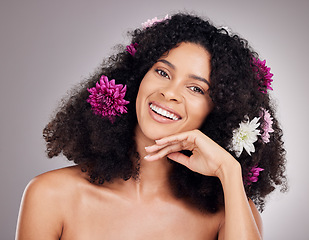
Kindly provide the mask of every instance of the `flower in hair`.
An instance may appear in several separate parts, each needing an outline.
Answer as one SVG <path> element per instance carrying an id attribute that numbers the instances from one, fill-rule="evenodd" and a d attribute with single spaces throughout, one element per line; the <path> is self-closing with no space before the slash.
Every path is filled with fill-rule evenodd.
<path id="1" fill-rule="evenodd" d="M 139 45 L 136 43 L 131 43 L 131 44 L 126 46 L 126 51 L 128 52 L 133 56 L 134 56 L 137 50 L 136 51 L 136 47 Z"/>
<path id="2" fill-rule="evenodd" d="M 142 26 L 145 30 L 147 27 L 151 27 L 153 24 L 164 21 L 165 20 L 170 18 L 168 15 L 168 13 L 163 19 L 159 19 L 156 17 L 150 20 L 149 18 L 146 22 L 142 23 Z"/>
<path id="3" fill-rule="evenodd" d="M 268 134 L 274 132 L 273 128 L 272 127 L 273 121 L 272 121 L 273 119 L 267 109 L 262 108 L 260 113 L 260 117 L 264 119 L 264 121 L 261 125 L 262 130 L 263 128 L 263 134 L 262 132 L 261 137 L 265 144 L 269 142 L 270 135 Z"/>
<path id="4" fill-rule="evenodd" d="M 93 88 L 87 89 L 90 94 L 87 102 L 91 104 L 91 106 L 93 113 L 102 117 L 103 118 L 108 118 L 112 123 L 116 120 L 114 119 L 121 114 L 127 113 L 127 108 L 124 106 L 130 102 L 124 99 L 126 91 L 126 87 L 121 84 L 116 84 L 114 79 L 109 81 L 107 76 L 102 75 L 100 79 Z"/>
<path id="5" fill-rule="evenodd" d="M 229 147 L 229 150 L 234 151 L 236 155 L 236 157 L 240 157 L 240 156 L 244 148 L 250 156 L 252 152 L 255 152 L 255 148 L 253 144 L 253 143 L 257 141 L 258 137 L 256 136 L 260 135 L 259 130 L 256 129 L 260 126 L 259 122 L 258 124 L 259 118 L 255 117 L 251 122 L 248 117 L 249 116 L 245 116 L 245 121 L 244 121 L 239 124 L 239 128 L 233 131 L 233 136 L 232 141 Z"/>
<path id="6" fill-rule="evenodd" d="M 270 68 L 266 66 L 266 60 L 261 61 L 261 60 L 254 58 L 253 59 L 253 63 L 256 67 L 254 69 L 255 73 L 256 72 L 258 80 L 260 81 L 259 86 L 259 90 L 264 93 L 267 93 L 267 89 L 272 90 L 274 89 L 271 86 L 271 82 L 273 81 L 272 76 L 273 78 L 273 74 L 269 71 L 271 70 Z"/>
<path id="7" fill-rule="evenodd" d="M 255 165 L 255 166 L 251 168 L 248 174 L 245 178 L 245 180 L 247 184 L 247 185 L 251 185 L 253 182 L 257 182 L 258 181 L 258 177 L 261 171 L 265 170 L 262 168 L 257 167 L 257 165 Z"/>

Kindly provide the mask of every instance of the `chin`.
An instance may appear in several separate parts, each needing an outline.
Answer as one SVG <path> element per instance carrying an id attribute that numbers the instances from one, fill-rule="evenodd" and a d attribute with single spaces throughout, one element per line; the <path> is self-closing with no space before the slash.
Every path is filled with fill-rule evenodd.
<path id="1" fill-rule="evenodd" d="M 153 129 L 148 129 L 144 131 L 143 132 L 146 137 L 151 140 L 157 140 L 162 138 L 165 137 L 172 135 L 174 133 L 167 132 L 162 129 L 162 130 L 155 128 L 151 128 Z"/>
<path id="2" fill-rule="evenodd" d="M 145 127 L 147 126 L 143 127 L 145 128 L 138 126 L 136 130 L 137 130 L 137 134 L 141 136 L 143 138 L 148 139 L 153 141 L 156 140 L 161 139 L 161 138 L 169 136 L 176 133 L 178 132 L 169 130 L 168 132 L 166 128 L 162 128 L 151 126 L 153 127 Z"/>

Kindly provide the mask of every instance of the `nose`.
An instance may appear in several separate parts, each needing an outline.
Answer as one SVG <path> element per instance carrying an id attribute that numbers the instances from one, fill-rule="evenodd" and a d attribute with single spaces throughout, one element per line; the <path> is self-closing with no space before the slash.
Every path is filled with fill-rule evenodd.
<path id="1" fill-rule="evenodd" d="M 161 89 L 161 93 L 160 94 L 168 101 L 182 102 L 182 96 L 180 88 L 180 86 L 170 83 L 172 84 L 170 84 L 164 88 Z"/>

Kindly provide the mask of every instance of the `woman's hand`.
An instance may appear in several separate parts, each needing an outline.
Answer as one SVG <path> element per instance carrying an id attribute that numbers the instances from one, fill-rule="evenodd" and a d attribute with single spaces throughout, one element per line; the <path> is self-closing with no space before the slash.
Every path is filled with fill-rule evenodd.
<path id="1" fill-rule="evenodd" d="M 225 219 L 219 230 L 219 239 L 262 239 L 261 234 L 262 223 L 259 215 L 253 203 L 249 203 L 243 185 L 240 165 L 232 155 L 208 137 L 198 130 L 194 130 L 185 132 L 166 137 L 156 141 L 156 144 L 145 148 L 149 155 L 145 156 L 145 160 L 152 161 L 158 160 L 166 156 L 175 161 L 184 165 L 193 171 L 209 176 L 215 176 L 219 178 L 223 187 L 225 203 Z M 188 157 L 178 151 L 187 150 L 192 151 L 192 155 Z"/>
<path id="2" fill-rule="evenodd" d="M 219 177 L 220 172 L 222 167 L 233 163 L 237 162 L 233 157 L 233 156 L 220 146 L 200 131 L 198 130 L 194 130 L 186 132 L 173 135 L 156 140 L 156 144 L 148 147 L 146 147 L 146 152 L 150 154 L 144 158 L 149 161 L 154 161 L 162 158 L 166 156 L 171 159 L 187 167 L 193 171 L 197 172 L 204 175 L 211 176 L 215 176 Z M 192 155 L 189 157 L 179 152 L 182 150 L 188 150 L 192 151 Z"/>

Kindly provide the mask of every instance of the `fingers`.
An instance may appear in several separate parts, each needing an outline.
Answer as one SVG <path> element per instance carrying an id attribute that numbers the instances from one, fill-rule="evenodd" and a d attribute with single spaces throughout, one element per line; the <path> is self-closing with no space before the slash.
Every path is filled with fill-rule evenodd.
<path id="1" fill-rule="evenodd" d="M 165 143 L 167 144 L 157 145 L 157 144 L 145 147 L 146 152 L 151 153 L 155 152 L 169 145 L 171 145 L 171 143 Z"/>
<path id="2" fill-rule="evenodd" d="M 185 133 L 182 133 L 163 138 L 155 141 L 156 143 L 156 145 L 162 146 L 168 144 L 170 144 L 182 141 L 187 140 L 188 136 L 187 132 L 183 132 Z"/>
<path id="3" fill-rule="evenodd" d="M 151 146 L 145 147 L 146 152 L 151 154 L 145 156 L 145 160 L 152 161 L 157 160 L 164 157 L 168 155 L 168 154 L 175 153 L 182 150 L 192 150 L 194 146 L 195 137 L 191 130 L 192 132 L 188 131 L 190 132 L 185 132 L 166 137 L 158 140 L 156 140 L 156 144 Z"/>
<path id="4" fill-rule="evenodd" d="M 144 158 L 149 161 L 154 161 L 164 157 L 171 153 L 177 152 L 183 149 L 180 143 L 176 143 L 178 144 L 168 145 L 167 145 L 163 147 L 154 145 L 146 148 L 146 151 L 153 154 L 151 154 L 144 157 Z"/>

